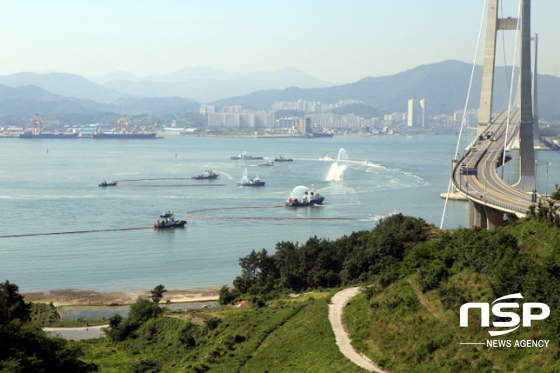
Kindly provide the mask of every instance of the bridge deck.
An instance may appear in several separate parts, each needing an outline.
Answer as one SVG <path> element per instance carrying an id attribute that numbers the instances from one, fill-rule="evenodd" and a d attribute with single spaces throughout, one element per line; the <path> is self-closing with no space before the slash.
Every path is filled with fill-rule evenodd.
<path id="1" fill-rule="evenodd" d="M 452 177 L 454 187 L 467 196 L 468 200 L 505 212 L 511 212 L 523 216 L 529 210 L 529 206 L 534 203 L 532 193 L 528 193 L 515 188 L 501 179 L 496 171 L 502 163 L 504 150 L 509 148 L 516 137 L 520 122 L 520 110 L 516 108 L 511 110 L 509 117 L 508 141 L 504 141 L 506 134 L 506 126 L 508 119 L 508 110 L 504 111 L 487 127 L 487 131 L 493 133 L 489 139 L 477 139 L 461 158 L 455 164 Z"/>

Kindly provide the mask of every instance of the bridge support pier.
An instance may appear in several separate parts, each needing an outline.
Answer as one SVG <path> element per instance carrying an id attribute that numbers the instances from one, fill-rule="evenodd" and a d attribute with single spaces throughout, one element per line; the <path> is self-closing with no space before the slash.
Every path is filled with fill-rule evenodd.
<path id="1" fill-rule="evenodd" d="M 493 230 L 503 225 L 504 212 L 495 209 L 483 204 L 470 200 L 468 205 L 469 221 L 469 227 L 480 227 L 484 229 Z"/>

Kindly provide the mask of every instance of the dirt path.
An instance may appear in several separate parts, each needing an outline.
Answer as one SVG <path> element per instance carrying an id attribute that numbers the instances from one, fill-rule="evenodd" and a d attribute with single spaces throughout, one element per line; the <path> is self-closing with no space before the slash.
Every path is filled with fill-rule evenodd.
<path id="1" fill-rule="evenodd" d="M 56 335 L 65 339 L 74 340 L 93 339 L 102 337 L 105 334 L 100 330 L 103 328 L 108 327 L 108 324 L 104 325 L 85 327 L 45 327 L 42 329 L 52 335 Z"/>
<path id="2" fill-rule="evenodd" d="M 381 373 L 388 373 L 388 372 L 380 368 L 368 358 L 364 355 L 358 352 L 352 347 L 350 338 L 344 326 L 342 318 L 343 314 L 343 309 L 350 299 L 359 293 L 359 287 L 353 287 L 338 292 L 331 298 L 328 315 L 335 337 L 336 343 L 343 355 L 359 366 L 369 371 Z"/>

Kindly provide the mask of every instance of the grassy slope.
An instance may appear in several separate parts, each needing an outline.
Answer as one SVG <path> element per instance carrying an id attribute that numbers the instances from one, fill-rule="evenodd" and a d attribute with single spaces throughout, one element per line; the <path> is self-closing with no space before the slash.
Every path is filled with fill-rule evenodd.
<path id="1" fill-rule="evenodd" d="M 293 301 L 281 301 L 271 306 L 258 309 L 233 309 L 211 314 L 219 317 L 223 320 L 216 329 L 205 335 L 196 335 L 196 347 L 189 348 L 178 341 L 186 322 L 163 317 L 150 321 L 136 332 L 137 338 L 113 345 L 106 338 L 80 342 L 86 353 L 85 361 L 98 364 L 101 372 L 130 372 L 139 371 L 184 372 L 188 371 L 229 372 L 365 372 L 342 356 L 337 347 L 327 317 L 327 293 L 319 294 L 320 299 L 305 299 Z M 141 368 L 150 365 L 156 366 L 156 370 L 141 370 Z"/>
<path id="2" fill-rule="evenodd" d="M 460 345 L 461 342 L 484 342 L 491 339 L 516 340 L 528 339 L 535 340 L 550 338 L 538 330 L 538 325 L 528 328 L 521 328 L 505 337 L 491 338 L 485 328 L 478 328 L 479 321 L 472 320 L 469 328 L 459 328 L 459 306 L 448 309 L 443 306 L 438 289 L 421 294 L 415 274 L 407 279 L 399 280 L 367 301 L 364 293 L 353 300 L 346 310 L 345 318 L 356 348 L 372 359 L 394 372 L 462 372 L 466 371 L 487 372 L 515 372 L 519 373 L 542 372 L 559 372 L 551 366 L 560 356 L 558 343 L 551 342 L 548 348 L 491 348 Z M 521 249 L 533 258 L 546 257 L 557 254 L 560 243 L 558 230 L 533 221 L 528 221 L 514 227 L 505 228 L 519 239 Z M 468 299 L 487 299 L 491 297 L 490 283 L 488 278 L 482 274 L 465 271 L 456 274 L 446 280 L 446 284 L 455 286 L 465 291 Z"/>
<path id="3" fill-rule="evenodd" d="M 300 310 L 299 314 L 273 333 L 263 342 L 254 355 L 241 370 L 241 372 L 365 372 L 343 356 L 334 342 L 334 335 L 327 317 L 327 306 L 324 300 L 319 300 Z"/>

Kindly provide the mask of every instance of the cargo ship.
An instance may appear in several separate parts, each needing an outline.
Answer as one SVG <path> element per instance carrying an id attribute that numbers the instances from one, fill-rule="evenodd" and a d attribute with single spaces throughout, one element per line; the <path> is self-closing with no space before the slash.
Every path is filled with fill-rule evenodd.
<path id="1" fill-rule="evenodd" d="M 150 139 L 163 138 L 161 137 L 157 137 L 155 133 L 127 133 L 111 132 L 107 133 L 103 132 L 93 133 L 92 138 L 95 139 Z"/>
<path id="2" fill-rule="evenodd" d="M 131 130 L 132 123 L 126 115 L 123 115 L 117 124 L 117 128 L 111 132 L 104 132 L 100 130 L 92 134 L 93 139 L 159 139 L 164 137 L 156 136 L 156 133 L 152 132 L 139 132 Z"/>
<path id="3" fill-rule="evenodd" d="M 37 133 L 29 132 L 26 132 L 19 134 L 18 138 L 27 139 L 78 139 L 78 133 L 55 132 L 43 132 Z"/>
<path id="4" fill-rule="evenodd" d="M 36 113 L 28 125 L 26 130 L 17 137 L 24 139 L 74 139 L 78 138 L 79 133 L 74 131 L 70 132 L 47 132 L 43 131 L 41 116 Z"/>

